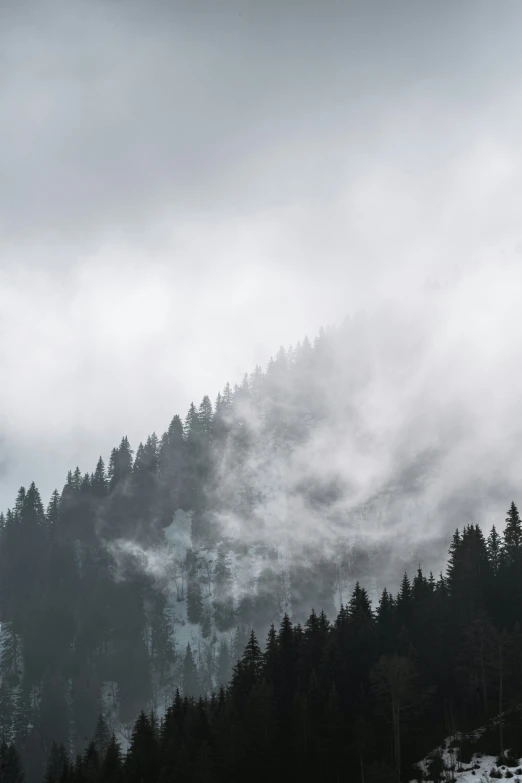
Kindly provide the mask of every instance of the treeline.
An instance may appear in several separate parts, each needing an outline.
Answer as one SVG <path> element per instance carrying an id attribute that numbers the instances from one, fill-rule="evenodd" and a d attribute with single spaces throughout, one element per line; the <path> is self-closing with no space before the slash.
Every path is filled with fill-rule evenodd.
<path id="1" fill-rule="evenodd" d="M 405 574 L 396 597 L 384 589 L 375 611 L 365 589 L 357 584 L 347 605 L 342 607 L 333 623 L 322 613 L 312 613 L 302 627 L 285 616 L 278 629 L 271 627 L 263 652 L 253 630 L 228 686 L 197 700 L 181 696 L 179 691 L 161 721 L 143 711 L 135 724 L 128 752 L 123 757 L 115 737 L 100 729 L 84 754 L 72 760 L 64 747 L 53 747 L 46 774 L 47 783 L 97 782 L 150 783 L 169 781 L 208 783 L 222 781 L 266 780 L 357 781 L 380 783 L 423 778 L 415 763 L 448 735 L 465 732 L 505 714 L 522 700 L 522 525 L 516 505 L 511 504 L 502 536 L 493 528 L 486 540 L 478 525 L 469 525 L 453 536 L 447 571 L 437 579 L 419 569 L 412 580 Z M 493 723 L 495 753 L 522 756 L 522 721 L 511 725 L 503 718 Z M 432 779 L 440 779 L 444 771 L 433 759 Z"/>

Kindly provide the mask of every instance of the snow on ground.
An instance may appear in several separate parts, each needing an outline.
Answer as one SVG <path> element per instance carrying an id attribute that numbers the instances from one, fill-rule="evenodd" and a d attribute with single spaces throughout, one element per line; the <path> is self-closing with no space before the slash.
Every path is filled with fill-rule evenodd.
<path id="1" fill-rule="evenodd" d="M 435 756 L 440 756 L 444 765 L 444 770 L 438 779 L 450 783 L 489 783 L 499 779 L 509 779 L 514 783 L 522 783 L 522 767 L 521 763 L 509 767 L 505 765 L 497 767 L 497 756 L 486 755 L 478 752 L 473 755 L 469 763 L 460 763 L 458 759 L 458 747 L 452 747 L 452 743 L 460 737 L 455 735 L 446 739 L 442 746 L 436 749 L 418 764 L 427 776 L 431 760 Z M 434 782 L 437 778 L 431 777 L 427 777 L 423 779 L 426 783 L 430 781 Z M 410 783 L 418 783 L 414 778 Z M 481 730 L 476 732 L 477 736 Z"/>

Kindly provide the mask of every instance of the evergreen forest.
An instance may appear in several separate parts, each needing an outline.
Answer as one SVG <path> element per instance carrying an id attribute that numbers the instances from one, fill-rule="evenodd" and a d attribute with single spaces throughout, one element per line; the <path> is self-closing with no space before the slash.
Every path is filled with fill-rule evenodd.
<path id="1" fill-rule="evenodd" d="M 473 517 L 478 507 L 455 504 L 454 516 L 467 520 L 453 535 L 447 565 L 440 553 L 412 546 L 402 560 L 386 535 L 376 544 L 360 536 L 361 526 L 393 521 L 401 509 L 418 508 L 419 489 L 429 478 L 438 455 L 424 452 L 398 466 L 392 481 L 343 514 L 347 490 L 332 470 L 307 478 L 305 471 L 283 470 L 300 453 L 311 454 L 317 431 L 330 432 L 342 415 L 355 443 L 366 436 L 352 408 L 369 381 L 362 371 L 351 380 L 350 398 L 338 407 L 339 364 L 335 361 L 336 341 L 347 342 L 343 329 L 322 331 L 315 341 L 280 350 L 264 372 L 259 368 L 233 388 L 228 383 L 213 404 L 207 395 L 183 417 L 175 415 L 163 436 L 151 435 L 134 450 L 126 436 L 90 473 L 71 469 L 61 491 L 54 491 L 46 507 L 35 484 L 20 488 L 13 507 L 0 516 L 0 770 L 6 783 L 66 783 L 70 781 L 235 781 L 256 779 L 384 782 L 421 779 L 426 772 L 414 765 L 448 735 L 459 736 L 458 764 L 469 761 L 476 726 L 487 727 L 480 741 L 502 759 L 522 756 L 522 735 L 516 717 L 522 691 L 522 522 L 513 502 L 505 523 L 484 532 Z M 286 506 L 285 517 L 273 501 L 283 494 L 300 501 Z M 442 761 L 434 757 L 430 780 L 446 773 Z M 441 569 L 420 567 L 431 556 Z"/>

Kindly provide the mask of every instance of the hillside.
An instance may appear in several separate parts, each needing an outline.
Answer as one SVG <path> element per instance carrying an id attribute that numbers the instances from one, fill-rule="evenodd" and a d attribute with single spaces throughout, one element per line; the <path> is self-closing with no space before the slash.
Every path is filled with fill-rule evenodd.
<path id="1" fill-rule="evenodd" d="M 500 537 L 494 528 L 486 539 L 478 525 L 470 525 L 454 534 L 445 578 L 425 577 L 420 568 L 412 581 L 405 573 L 397 597 L 384 590 L 375 610 L 363 586 L 356 584 L 350 598 L 333 620 L 313 610 L 304 624 L 294 624 L 286 613 L 277 628 L 271 625 L 263 650 L 252 630 L 228 684 L 203 697 L 191 698 L 177 690 L 164 715 L 142 711 L 134 724 L 126 754 L 106 721 L 101 717 L 86 751 L 75 758 L 64 744 L 53 744 L 48 757 L 46 780 L 67 783 L 79 780 L 154 783 L 165 780 L 200 783 L 245 780 L 363 781 L 367 783 L 462 780 L 504 778 L 517 776 L 522 752 L 522 722 L 519 709 L 522 697 L 522 521 L 513 502 L 508 512 L 504 534 Z M 190 656 L 184 663 L 185 682 L 196 683 L 197 671 Z"/>
<path id="2" fill-rule="evenodd" d="M 82 753 L 101 712 L 126 748 L 134 720 L 142 707 L 163 715 L 179 687 L 183 694 L 208 694 L 230 679 L 233 662 L 241 656 L 251 628 L 262 638 L 287 615 L 295 625 L 307 621 L 311 606 L 331 617 L 338 615 L 360 581 L 376 605 L 384 588 L 402 591 L 401 573 L 439 571 L 443 565 L 449 532 L 461 524 L 500 522 L 504 498 L 515 494 L 513 448 L 497 452 L 494 470 L 484 447 L 487 437 L 459 387 L 441 399 L 428 391 L 449 368 L 432 361 L 433 323 L 440 322 L 442 301 L 426 299 L 424 328 L 411 329 L 415 313 L 384 311 L 356 318 L 289 349 L 280 349 L 265 371 L 257 368 L 233 389 L 228 383 L 213 403 L 207 396 L 183 417 L 175 415 L 163 436 L 150 435 L 134 451 L 126 436 L 90 473 L 71 469 L 62 492 L 54 492 L 45 511 L 36 485 L 20 489 L 14 505 L 0 520 L 0 584 L 1 656 L 0 726 L 5 739 L 21 747 L 29 782 L 36 781 L 53 740 Z"/>

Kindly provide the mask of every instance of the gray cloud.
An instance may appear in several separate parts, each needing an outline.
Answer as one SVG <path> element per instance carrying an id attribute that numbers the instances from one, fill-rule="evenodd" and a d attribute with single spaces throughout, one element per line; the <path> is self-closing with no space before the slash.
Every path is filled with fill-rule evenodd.
<path id="1" fill-rule="evenodd" d="M 456 269 L 495 268 L 502 258 L 518 258 L 522 160 L 519 145 L 521 118 L 516 102 L 522 65 L 518 42 L 522 12 L 517 2 L 218 2 L 32 2 L 3 4 L 0 28 L 0 308 L 1 416 L 7 471 L 0 479 L 2 505 L 11 503 L 17 486 L 34 478 L 47 495 L 76 461 L 85 471 L 127 431 L 134 444 L 153 429 L 164 430 L 171 415 L 267 359 L 281 343 L 288 344 L 383 297 L 400 302 L 417 294 L 428 277 L 451 277 Z M 493 330 L 501 345 L 514 351 L 516 343 Z M 511 294 L 509 274 L 496 283 Z"/>

